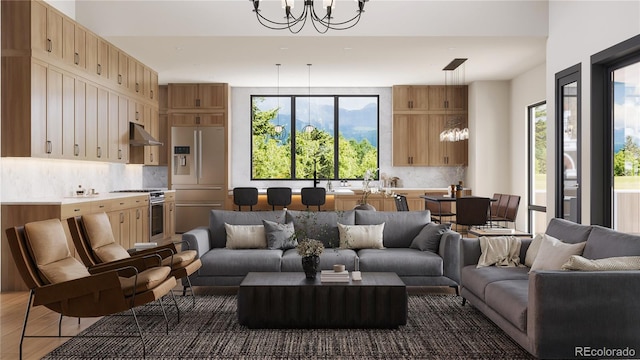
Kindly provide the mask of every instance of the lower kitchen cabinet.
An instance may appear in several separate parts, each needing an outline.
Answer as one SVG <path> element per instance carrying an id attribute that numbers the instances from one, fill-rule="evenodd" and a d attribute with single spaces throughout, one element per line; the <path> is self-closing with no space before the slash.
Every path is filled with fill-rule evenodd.
<path id="1" fill-rule="evenodd" d="M 164 232 L 163 232 L 165 239 L 171 239 L 175 234 L 175 193 L 165 192 L 164 215 Z"/>

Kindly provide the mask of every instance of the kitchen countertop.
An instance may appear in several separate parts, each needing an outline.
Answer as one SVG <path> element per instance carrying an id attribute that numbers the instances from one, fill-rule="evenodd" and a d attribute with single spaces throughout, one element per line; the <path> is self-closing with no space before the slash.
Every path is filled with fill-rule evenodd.
<path id="1" fill-rule="evenodd" d="M 327 191 L 327 195 L 333 195 L 337 196 L 344 195 L 353 195 L 362 191 L 361 187 L 357 186 L 351 186 L 347 187 L 334 187 L 332 191 Z M 394 192 L 399 193 L 403 191 L 432 191 L 445 192 L 449 189 L 445 188 L 405 188 L 387 188 L 382 191 L 388 190 L 390 192 Z M 266 188 L 258 188 L 258 193 L 261 195 L 266 195 Z M 301 188 L 292 188 L 292 194 L 300 194 Z M 233 189 L 229 189 L 229 195 L 233 195 Z"/>
<path id="2" fill-rule="evenodd" d="M 95 195 L 83 196 L 56 197 L 31 199 L 23 200 L 3 201 L 0 205 L 58 205 L 58 206 L 71 204 L 75 204 L 87 202 L 108 200 L 147 195 L 144 193 L 139 192 L 135 193 L 115 193 L 109 192 L 107 193 L 100 193 Z M 166 192 L 175 192 L 175 190 L 163 190 Z"/>

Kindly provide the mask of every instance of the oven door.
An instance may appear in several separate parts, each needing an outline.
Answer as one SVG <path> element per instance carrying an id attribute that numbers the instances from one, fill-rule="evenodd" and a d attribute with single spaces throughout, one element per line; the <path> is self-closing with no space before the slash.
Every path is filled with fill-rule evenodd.
<path id="1" fill-rule="evenodd" d="M 150 227 L 151 241 L 155 242 L 163 240 L 164 236 L 164 202 L 159 202 L 157 203 L 153 203 L 150 205 L 151 209 L 150 214 Z"/>

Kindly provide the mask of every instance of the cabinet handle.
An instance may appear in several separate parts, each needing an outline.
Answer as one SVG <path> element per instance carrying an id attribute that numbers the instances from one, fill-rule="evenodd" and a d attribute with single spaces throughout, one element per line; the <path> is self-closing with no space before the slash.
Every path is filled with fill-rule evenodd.
<path id="1" fill-rule="evenodd" d="M 122 150 L 120 149 L 118 149 L 118 159 L 122 159 Z"/>
<path id="2" fill-rule="evenodd" d="M 98 147 L 97 150 L 97 157 L 100 158 L 101 158 L 102 154 L 101 147 Z"/>
<path id="3" fill-rule="evenodd" d="M 200 119 L 201 121 L 200 117 L 201 116 L 196 116 L 196 124 L 200 124 Z"/>
<path id="4" fill-rule="evenodd" d="M 47 39 L 47 52 L 52 52 L 52 41 L 51 39 Z"/>
<path id="5" fill-rule="evenodd" d="M 135 113 L 135 119 L 138 120 L 139 120 L 139 113 L 137 110 Z"/>
<path id="6" fill-rule="evenodd" d="M 80 212 L 80 210 L 81 209 L 77 208 L 72 211 L 76 212 Z"/>
<path id="7" fill-rule="evenodd" d="M 78 53 L 74 53 L 74 61 L 75 65 L 79 65 L 79 55 Z"/>
<path id="8" fill-rule="evenodd" d="M 79 146 L 78 144 L 74 144 L 74 156 L 79 156 Z"/>
<path id="9" fill-rule="evenodd" d="M 124 213 L 121 212 L 120 215 L 120 223 L 124 223 Z"/>
<path id="10" fill-rule="evenodd" d="M 102 68 L 101 64 L 98 64 L 97 67 L 97 73 L 98 75 L 102 75 Z"/>
<path id="11" fill-rule="evenodd" d="M 153 99 L 154 97 L 154 93 L 152 89 L 150 92 L 150 98 Z"/>
<path id="12" fill-rule="evenodd" d="M 195 102 L 196 102 L 195 106 L 198 107 L 200 107 L 201 102 L 200 99 L 196 99 Z"/>
<path id="13" fill-rule="evenodd" d="M 135 91 L 138 92 L 139 92 L 139 83 L 136 83 L 135 86 Z"/>
<path id="14" fill-rule="evenodd" d="M 103 205 L 99 205 L 99 208 L 103 208 L 106 206 Z"/>
<path id="15" fill-rule="evenodd" d="M 118 74 L 118 84 L 120 84 L 121 86 L 122 82 L 122 75 L 120 74 Z"/>
<path id="16" fill-rule="evenodd" d="M 138 208 L 136 211 L 136 219 L 140 219 L 140 211 Z"/>
<path id="17" fill-rule="evenodd" d="M 48 154 L 51 154 L 52 152 L 52 142 L 50 141 L 46 141 L 46 151 L 44 151 Z"/>
<path id="18" fill-rule="evenodd" d="M 154 159 L 153 153 L 150 153 L 150 162 L 153 163 Z"/>

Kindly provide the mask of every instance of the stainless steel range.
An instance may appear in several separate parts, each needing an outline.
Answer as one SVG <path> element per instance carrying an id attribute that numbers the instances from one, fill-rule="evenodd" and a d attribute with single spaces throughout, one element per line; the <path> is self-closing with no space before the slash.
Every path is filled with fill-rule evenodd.
<path id="1" fill-rule="evenodd" d="M 150 242 L 156 242 L 164 239 L 164 207 L 165 197 L 164 190 L 160 189 L 135 189 L 131 190 L 117 190 L 112 192 L 121 193 L 149 193 L 149 201 L 150 207 L 149 211 L 150 217 L 149 221 L 150 227 Z"/>

